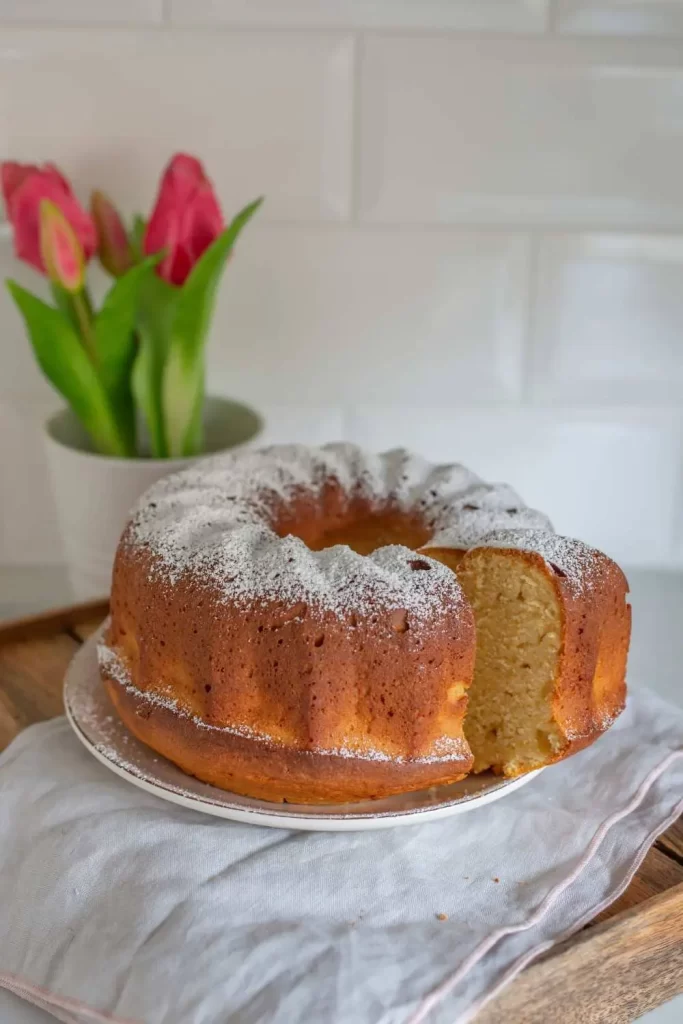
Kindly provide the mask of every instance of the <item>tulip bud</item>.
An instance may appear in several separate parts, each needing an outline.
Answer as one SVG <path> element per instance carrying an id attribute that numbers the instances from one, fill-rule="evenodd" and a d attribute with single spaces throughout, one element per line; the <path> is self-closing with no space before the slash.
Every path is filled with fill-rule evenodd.
<path id="1" fill-rule="evenodd" d="M 175 286 L 182 286 L 193 268 L 204 252 L 220 235 L 224 227 L 223 216 L 213 188 L 199 160 L 186 154 L 176 154 L 169 163 L 162 177 L 154 209 L 148 222 L 143 240 L 143 251 L 150 255 L 164 250 L 165 255 L 156 268 L 158 276 Z"/>
<path id="2" fill-rule="evenodd" d="M 99 191 L 94 191 L 91 198 L 91 214 L 96 226 L 98 242 L 98 253 L 100 261 L 105 270 L 115 277 L 120 277 L 133 265 L 134 261 L 126 230 L 116 209 L 106 195 Z"/>
<path id="3" fill-rule="evenodd" d="M 25 165 L 12 161 L 5 161 L 0 166 L 0 177 L 6 209 L 9 214 L 11 199 L 14 193 L 28 176 L 35 172 L 40 173 L 40 169 L 35 165 Z"/>
<path id="4" fill-rule="evenodd" d="M 59 208 L 75 233 L 86 263 L 96 250 L 96 236 L 95 227 L 90 215 L 83 210 L 73 192 L 70 183 L 54 165 L 46 164 L 40 166 L 7 161 L 0 165 L 0 181 L 7 210 L 7 215 L 12 225 L 15 252 L 18 258 L 29 264 L 42 274 L 47 272 L 41 253 L 40 238 L 40 205 L 42 200 L 48 200 Z"/>
<path id="5" fill-rule="evenodd" d="M 85 258 L 83 249 L 73 228 L 59 207 L 48 199 L 42 199 L 40 203 L 40 251 L 47 274 L 51 281 L 72 294 L 83 290 L 85 276 Z"/>

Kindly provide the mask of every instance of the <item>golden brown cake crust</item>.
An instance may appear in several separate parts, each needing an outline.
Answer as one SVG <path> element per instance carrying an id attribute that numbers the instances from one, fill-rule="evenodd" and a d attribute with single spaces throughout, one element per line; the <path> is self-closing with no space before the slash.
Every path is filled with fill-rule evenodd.
<path id="1" fill-rule="evenodd" d="M 276 602 L 245 610 L 223 604 L 217 591 L 201 579 L 188 577 L 171 586 L 160 582 L 151 571 L 151 555 L 123 547 L 117 560 L 112 597 L 112 617 L 105 641 L 116 656 L 102 659 L 102 674 L 119 693 L 115 701 L 125 721 L 140 738 L 202 780 L 249 795 L 310 802 L 361 799 L 462 777 L 473 763 L 462 733 L 466 688 L 472 676 L 474 650 L 472 613 L 453 588 L 455 578 L 445 580 L 452 602 L 437 619 L 422 626 L 402 609 L 367 615 L 351 612 L 343 620 L 332 610 Z M 149 704 L 152 713 L 141 722 L 130 709 L 136 707 L 135 690 L 164 699 L 170 706 Z M 421 560 L 420 576 L 444 572 L 439 564 Z M 459 614 L 452 620 L 448 607 L 460 606 Z M 238 734 L 216 732 L 222 728 L 236 730 Z"/>
<path id="2" fill-rule="evenodd" d="M 203 781 L 260 798 L 293 802 L 341 802 L 381 796 L 462 778 L 473 766 L 463 729 L 468 690 L 474 672 L 475 618 L 453 571 L 464 551 L 507 524 L 527 528 L 502 531 L 517 538 L 510 547 L 531 547 L 548 571 L 552 558 L 533 549 L 553 538 L 547 517 L 525 506 L 508 486 L 485 484 L 462 466 L 435 466 L 399 451 L 370 456 L 347 444 L 314 449 L 287 445 L 244 455 L 216 457 L 156 485 L 143 497 L 118 546 L 111 595 L 111 621 L 100 650 L 101 672 L 122 719 L 142 741 Z M 554 715 L 564 737 L 563 757 L 605 730 L 624 704 L 623 669 L 628 645 L 629 610 L 624 611 L 625 581 L 619 569 L 602 554 L 563 563 L 567 548 L 557 551 L 555 575 L 564 610 L 563 669 L 554 696 Z"/>
<path id="3" fill-rule="evenodd" d="M 227 605 L 205 580 L 188 577 L 168 586 L 154 576 L 151 555 L 123 546 L 117 559 L 112 596 L 112 617 L 105 641 L 111 654 L 101 657 L 101 668 L 119 712 L 135 734 L 191 774 L 226 789 L 268 799 L 313 802 L 361 799 L 458 779 L 468 772 L 473 761 L 462 732 L 466 693 L 473 672 L 474 630 L 472 614 L 450 574 L 445 578 L 448 601 L 440 615 L 423 624 L 401 609 L 364 615 L 350 611 L 345 619 L 329 609 L 275 602 L 249 610 Z M 420 576 L 440 576 L 445 570 L 437 563 L 418 558 Z M 416 560 L 412 552 L 405 551 L 406 561 Z"/>
<path id="4" fill-rule="evenodd" d="M 123 537 L 116 557 L 111 600 L 112 615 L 100 664 L 122 715 L 134 732 L 189 773 L 224 788 L 276 800 L 339 801 L 376 797 L 460 778 L 471 769 L 472 757 L 462 732 L 467 689 L 473 672 L 475 622 L 456 578 L 447 568 L 396 541 L 418 546 L 432 531 L 420 502 L 401 502 L 395 493 L 407 477 L 403 456 L 395 461 L 396 483 L 380 498 L 355 469 L 357 485 L 341 484 L 342 468 L 289 487 L 283 501 L 282 489 L 246 487 L 239 473 L 234 502 L 224 486 L 216 497 L 210 475 L 200 471 L 199 513 L 184 497 L 195 494 L 193 473 L 179 475 L 180 491 L 160 489 L 148 495 Z M 148 695 L 160 699 L 143 723 L 129 709 Z M 454 466 L 459 485 L 468 486 L 473 475 Z M 346 537 L 360 553 L 338 543 Z M 391 463 L 377 463 L 386 477 Z M 188 528 L 192 552 L 187 558 Z"/>
<path id="5" fill-rule="evenodd" d="M 122 720 L 136 737 L 192 775 L 206 782 L 242 795 L 278 802 L 317 804 L 364 800 L 456 781 L 468 774 L 472 757 L 463 744 L 461 761 L 418 760 L 406 761 L 362 759 L 295 749 L 265 741 L 258 741 L 218 730 L 207 730 L 190 718 L 168 708 L 152 704 L 141 695 L 106 676 L 107 690 Z"/>

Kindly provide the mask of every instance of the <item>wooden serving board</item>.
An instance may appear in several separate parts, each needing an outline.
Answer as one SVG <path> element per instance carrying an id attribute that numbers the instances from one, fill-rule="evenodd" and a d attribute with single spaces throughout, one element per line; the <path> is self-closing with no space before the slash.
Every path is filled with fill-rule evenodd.
<path id="1" fill-rule="evenodd" d="M 588 926 L 530 966 L 478 1015 L 476 1024 L 598 1024 L 625 1024 L 683 991 L 683 817 L 654 843 L 626 892 Z M 105 600 L 46 613 L 32 618 L 0 623 L 0 751 L 25 727 L 63 713 L 62 684 L 66 668 L 81 644 L 100 625 L 108 610 Z"/>

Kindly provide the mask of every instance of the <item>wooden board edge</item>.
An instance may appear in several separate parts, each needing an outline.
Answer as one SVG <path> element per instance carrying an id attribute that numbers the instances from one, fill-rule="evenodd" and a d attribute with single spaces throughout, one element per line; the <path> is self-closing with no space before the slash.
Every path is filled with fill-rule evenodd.
<path id="1" fill-rule="evenodd" d="M 683 815 L 671 826 L 663 833 L 659 836 L 654 845 L 663 852 L 670 858 L 676 860 L 679 864 L 683 866 Z"/>
<path id="2" fill-rule="evenodd" d="M 674 887 L 592 928 L 574 934 L 532 963 L 477 1014 L 473 1024 L 495 1024 L 524 1019 L 525 1024 L 537 1024 L 552 1019 L 559 1006 L 565 1006 L 569 1015 L 562 1018 L 569 1024 L 589 1019 L 609 1021 L 615 1024 L 632 1020 L 683 991 L 683 881 Z M 586 1005 L 585 977 L 591 972 L 595 975 L 596 988 Z M 600 987 L 600 976 L 612 968 L 618 982 Z M 653 970 L 654 960 L 660 969 Z"/>
<path id="3" fill-rule="evenodd" d="M 47 611 L 37 615 L 0 622 L 0 645 L 20 641 L 28 640 L 51 633 L 67 630 L 77 625 L 81 622 L 98 618 L 104 619 L 108 613 L 109 603 L 107 598 L 102 598 L 80 604 Z"/>

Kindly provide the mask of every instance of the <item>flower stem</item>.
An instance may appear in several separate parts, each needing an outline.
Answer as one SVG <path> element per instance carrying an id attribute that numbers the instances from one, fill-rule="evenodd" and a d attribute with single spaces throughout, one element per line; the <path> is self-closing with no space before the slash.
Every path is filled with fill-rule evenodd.
<path id="1" fill-rule="evenodd" d="M 83 289 L 82 291 L 73 293 L 71 297 L 75 314 L 79 327 L 84 346 L 89 356 L 92 363 L 96 366 L 98 361 L 92 323 L 92 306 L 87 292 Z"/>

